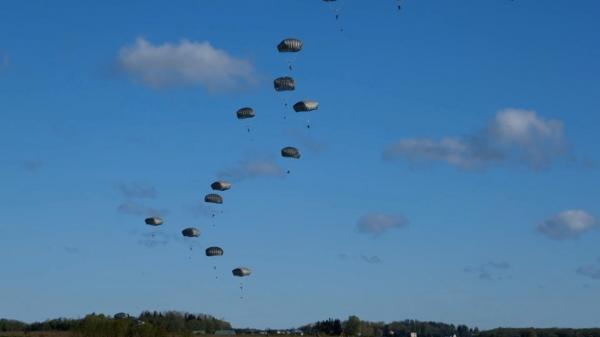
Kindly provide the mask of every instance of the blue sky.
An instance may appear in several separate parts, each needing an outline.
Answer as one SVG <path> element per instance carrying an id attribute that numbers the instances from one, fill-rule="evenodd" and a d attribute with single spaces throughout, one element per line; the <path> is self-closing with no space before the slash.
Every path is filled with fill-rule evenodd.
<path id="1" fill-rule="evenodd" d="M 600 48 L 597 42 L 599 4 L 595 1 L 404 1 L 403 11 L 396 11 L 394 1 L 340 1 L 338 7 L 314 0 L 213 1 L 53 2 L 1 2 L 0 7 L 0 160 L 2 220 L 0 224 L 0 316 L 30 321 L 60 316 L 77 317 L 93 311 L 107 313 L 173 309 L 213 314 L 240 327 L 292 327 L 320 319 L 356 314 L 364 319 L 389 321 L 409 318 L 463 323 L 484 328 L 500 326 L 595 326 L 600 306 L 599 190 L 598 151 Z M 229 178 L 234 184 L 221 207 L 207 208 L 202 199 L 216 178 Z M 305 48 L 296 55 L 278 54 L 275 47 L 286 36 L 303 39 Z M 271 79 L 290 74 L 298 81 L 295 93 L 275 93 Z M 303 99 L 319 100 L 320 110 L 300 115 L 283 105 Z M 198 226 L 203 236 L 191 243 L 180 238 L 181 228 Z M 301 160 L 284 160 L 278 151 L 291 144 L 302 151 Z M 204 247 L 223 246 L 226 256 L 211 261 L 202 255 Z M 235 119 L 236 109 L 253 106 L 258 117 L 245 121 Z M 155 213 L 162 215 L 166 224 L 156 229 L 144 225 L 143 219 Z M 230 269 L 248 265 L 254 274 L 242 280 L 231 277 Z M 240 280 L 245 288 L 240 300 Z"/>

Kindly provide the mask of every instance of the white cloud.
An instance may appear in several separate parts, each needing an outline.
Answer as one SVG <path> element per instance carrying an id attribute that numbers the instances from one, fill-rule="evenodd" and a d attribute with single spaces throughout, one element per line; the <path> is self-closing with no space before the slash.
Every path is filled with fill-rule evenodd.
<path id="1" fill-rule="evenodd" d="M 121 48 L 118 58 L 118 62 L 121 68 L 139 82 L 153 88 L 159 88 L 175 86 L 189 86 L 200 85 L 205 87 L 210 91 L 217 91 L 237 88 L 255 82 L 255 74 L 254 67 L 249 61 L 233 57 L 225 51 L 214 47 L 208 42 L 196 42 L 183 39 L 178 44 L 165 43 L 161 45 L 155 45 L 142 38 L 138 38 L 134 44 Z"/>
<path id="2" fill-rule="evenodd" d="M 397 215 L 378 213 L 372 213 L 361 217 L 358 222 L 357 225 L 359 232 L 364 233 L 368 233 L 378 235 L 388 231 L 394 229 L 400 228 L 408 225 L 409 221 L 405 218 L 403 216 Z"/>
<path id="3" fill-rule="evenodd" d="M 540 117 L 533 111 L 517 109 L 506 109 L 498 112 L 495 118 L 486 126 L 481 131 L 465 137 L 449 137 L 438 140 L 427 138 L 420 138 L 404 139 L 388 147 L 384 153 L 384 159 L 391 160 L 403 158 L 412 163 L 425 162 L 443 162 L 464 169 L 477 169 L 509 161 L 516 161 L 537 169 L 548 166 L 552 161 L 566 154 L 566 143 L 562 122 L 555 120 L 550 120 Z"/>
<path id="4" fill-rule="evenodd" d="M 582 210 L 566 210 L 544 221 L 537 226 L 538 231 L 552 239 L 559 240 L 573 238 L 575 238 L 598 226 L 596 219 L 593 216 Z"/>

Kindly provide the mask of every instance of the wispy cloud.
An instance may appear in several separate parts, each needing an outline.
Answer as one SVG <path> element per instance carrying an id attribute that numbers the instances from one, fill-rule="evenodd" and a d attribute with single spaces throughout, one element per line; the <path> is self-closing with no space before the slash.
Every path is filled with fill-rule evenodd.
<path id="1" fill-rule="evenodd" d="M 65 246 L 63 247 L 66 253 L 74 255 L 80 253 L 79 248 L 71 246 Z"/>
<path id="2" fill-rule="evenodd" d="M 284 170 L 271 158 L 259 158 L 257 159 L 241 160 L 237 165 L 225 169 L 219 172 L 218 176 L 224 179 L 238 182 L 245 180 L 262 177 L 284 177 Z"/>
<path id="3" fill-rule="evenodd" d="M 323 142 L 316 139 L 302 130 L 292 128 L 287 130 L 287 134 L 293 138 L 297 142 L 301 145 L 303 149 L 306 149 L 312 152 L 317 153 L 323 152 L 327 148 L 327 144 Z"/>
<path id="4" fill-rule="evenodd" d="M 9 56 L 8 55 L 1 52 L 0 53 L 0 70 L 9 66 L 11 61 Z"/>
<path id="5" fill-rule="evenodd" d="M 598 258 L 593 264 L 589 264 L 579 267 L 576 271 L 578 274 L 595 280 L 600 280 L 600 258 Z"/>
<path id="6" fill-rule="evenodd" d="M 598 221 L 591 215 L 583 210 L 567 210 L 555 215 L 552 217 L 541 222 L 537 227 L 538 232 L 554 240 L 560 240 L 576 238 L 593 229 L 598 228 Z"/>
<path id="7" fill-rule="evenodd" d="M 351 261 L 364 262 L 370 264 L 379 264 L 383 262 L 381 258 L 375 255 L 369 256 L 371 255 L 359 255 L 361 256 L 347 254 L 345 253 L 342 253 L 338 254 L 338 258 L 339 258 L 346 261 Z"/>
<path id="8" fill-rule="evenodd" d="M 141 238 L 138 242 L 138 244 L 145 246 L 149 248 L 160 246 L 164 246 L 166 245 L 175 238 L 171 235 L 161 232 L 155 232 L 151 233 L 146 233 L 142 234 Z"/>
<path id="9" fill-rule="evenodd" d="M 361 255 L 361 259 L 365 262 L 371 264 L 377 264 L 382 263 L 382 261 L 380 257 L 373 255 L 374 256 Z"/>
<path id="10" fill-rule="evenodd" d="M 503 274 L 511 267 L 509 263 L 505 261 L 490 261 L 490 262 L 476 266 L 467 266 L 462 270 L 466 273 L 471 273 L 477 275 L 479 279 L 488 281 L 495 280 L 501 280 L 507 278 L 507 276 Z"/>
<path id="11" fill-rule="evenodd" d="M 155 45 L 142 38 L 138 38 L 134 44 L 121 48 L 118 57 L 118 63 L 121 69 L 142 84 L 156 89 L 175 86 L 202 86 L 211 91 L 216 91 L 233 89 L 253 83 L 256 77 L 254 67 L 249 61 L 234 57 L 225 51 L 214 47 L 208 42 L 196 42 L 183 39 L 177 43 L 167 43 Z"/>
<path id="12" fill-rule="evenodd" d="M 406 226 L 410 223 L 406 218 L 400 215 L 393 214 L 377 213 L 373 213 L 362 216 L 358 221 L 357 224 L 358 231 L 362 233 L 378 235 L 382 234 L 390 230 L 395 229 L 401 228 Z"/>
<path id="13" fill-rule="evenodd" d="M 122 193 L 124 197 L 129 198 L 154 198 L 158 195 L 155 187 L 149 184 L 139 183 L 128 183 L 130 184 L 121 183 L 116 186 L 117 190 Z"/>
<path id="14" fill-rule="evenodd" d="M 567 153 L 566 141 L 563 129 L 563 123 L 557 120 L 545 119 L 537 115 L 535 111 L 516 109 L 506 109 L 498 112 L 495 118 L 480 131 L 464 137 L 448 137 L 437 140 L 429 138 L 414 138 L 404 139 L 388 147 L 384 152 L 384 159 L 388 160 L 405 159 L 411 163 L 432 162 L 443 162 L 456 167 L 467 170 L 479 169 L 512 161 L 524 164 L 534 169 L 545 168 L 558 158 L 564 157 Z"/>
<path id="15" fill-rule="evenodd" d="M 31 172 L 35 172 L 39 171 L 42 167 L 43 166 L 43 162 L 39 160 L 26 160 L 21 163 L 21 168 L 26 171 Z"/>
<path id="16" fill-rule="evenodd" d="M 197 218 L 198 217 L 209 217 L 214 218 L 219 214 L 223 213 L 223 209 L 218 209 L 204 202 L 198 204 L 190 206 L 183 206 L 184 210 L 189 213 L 193 216 Z"/>
<path id="17" fill-rule="evenodd" d="M 600 265 L 596 264 L 597 265 L 588 265 L 582 266 L 577 269 L 577 273 L 586 277 L 597 280 L 600 280 Z"/>
<path id="18" fill-rule="evenodd" d="M 162 216 L 166 215 L 171 212 L 166 209 L 161 209 L 150 207 L 137 203 L 130 201 L 121 204 L 117 207 L 117 211 L 120 213 L 139 216 Z"/>

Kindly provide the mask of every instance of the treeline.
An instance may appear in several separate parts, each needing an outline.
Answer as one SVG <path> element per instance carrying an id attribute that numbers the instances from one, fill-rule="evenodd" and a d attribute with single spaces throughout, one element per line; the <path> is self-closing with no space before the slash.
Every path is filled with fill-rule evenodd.
<path id="1" fill-rule="evenodd" d="M 356 316 L 350 316 L 347 320 L 343 321 L 339 319 L 329 319 L 301 327 L 300 329 L 307 334 L 337 336 L 343 335 L 348 336 L 355 336 L 380 337 L 387 336 L 410 337 L 410 332 L 416 332 L 419 337 L 447 337 L 456 335 L 458 337 L 473 337 L 479 335 L 479 330 L 476 328 L 472 329 L 464 325 L 460 325 L 456 326 L 449 324 L 434 322 L 424 322 L 413 320 L 395 321 L 390 323 L 362 321 Z"/>
<path id="2" fill-rule="evenodd" d="M 181 336 L 188 336 L 196 332 L 211 334 L 217 330 L 232 329 L 229 323 L 204 314 L 193 314 L 174 311 L 162 312 L 155 312 L 144 311 L 136 318 L 123 313 L 118 314 L 113 317 L 100 314 L 90 314 L 81 319 L 55 319 L 28 324 L 13 320 L 0 320 L 0 332 L 24 332 L 47 331 L 67 331 L 82 337 L 163 337 L 176 335 Z"/>
<path id="3" fill-rule="evenodd" d="M 553 328 L 540 329 L 535 328 L 499 328 L 481 332 L 480 337 L 600 337 L 600 328 L 584 329 Z"/>
<path id="4" fill-rule="evenodd" d="M 465 325 L 457 325 L 434 322 L 425 322 L 413 320 L 395 321 L 390 323 L 362 321 L 356 316 L 350 316 L 347 320 L 343 321 L 339 319 L 329 319 L 304 326 L 300 328 L 304 333 L 319 336 L 352 336 L 375 337 L 411 337 L 411 333 L 416 332 L 418 337 L 450 337 L 454 336 L 461 337 L 600 337 L 600 328 L 586 329 L 548 328 L 541 329 L 533 328 L 501 328 L 484 331 L 480 331 L 477 327 L 471 328 Z"/>
<path id="5" fill-rule="evenodd" d="M 0 319 L 0 332 L 15 331 L 23 331 L 27 328 L 27 324 L 19 321 L 13 320 L 4 319 Z"/>

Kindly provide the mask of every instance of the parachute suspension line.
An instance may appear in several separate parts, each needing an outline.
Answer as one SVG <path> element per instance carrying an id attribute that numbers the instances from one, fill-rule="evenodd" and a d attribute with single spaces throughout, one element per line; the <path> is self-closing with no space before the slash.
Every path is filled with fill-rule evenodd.
<path id="1" fill-rule="evenodd" d="M 244 299 L 244 287 L 243 283 L 240 283 L 240 299 Z"/>
<path id="2" fill-rule="evenodd" d="M 334 14 L 337 27 L 339 31 L 343 33 L 344 29 L 340 22 L 341 10 L 341 6 L 339 1 L 328 1 L 329 4 L 328 4 L 331 11 Z"/>
<path id="3" fill-rule="evenodd" d="M 295 70 L 295 65 L 297 58 L 297 53 L 287 53 L 289 54 L 287 58 L 288 69 L 291 73 L 292 72 Z"/>

